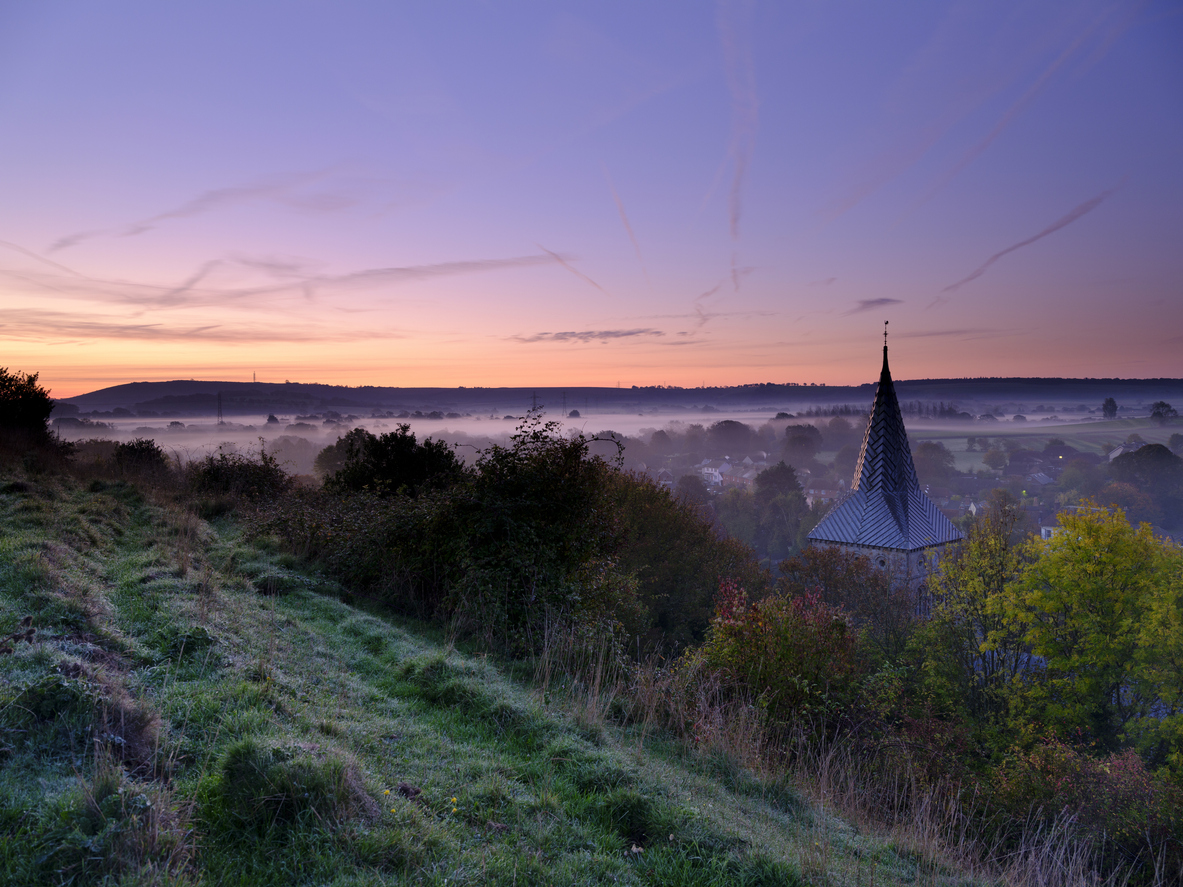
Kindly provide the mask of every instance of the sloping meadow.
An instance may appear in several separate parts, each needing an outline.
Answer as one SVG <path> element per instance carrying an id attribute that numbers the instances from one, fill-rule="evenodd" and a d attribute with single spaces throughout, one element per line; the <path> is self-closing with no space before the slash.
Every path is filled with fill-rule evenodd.
<path id="1" fill-rule="evenodd" d="M 8 884 L 191 883 L 228 884 L 632 884 L 965 883 L 957 874 L 933 869 L 803 802 L 788 784 L 754 778 L 723 758 L 700 756 L 670 741 L 575 718 L 483 657 L 460 653 L 431 630 L 376 617 L 340 602 L 340 588 L 263 542 L 246 543 L 228 518 L 203 521 L 184 503 L 119 481 L 7 473 L 0 480 L 0 882 Z"/>

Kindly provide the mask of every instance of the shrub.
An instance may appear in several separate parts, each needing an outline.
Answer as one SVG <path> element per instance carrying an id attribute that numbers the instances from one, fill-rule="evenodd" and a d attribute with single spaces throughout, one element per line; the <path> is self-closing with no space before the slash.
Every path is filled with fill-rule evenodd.
<path id="1" fill-rule="evenodd" d="M 1124 868 L 1152 870 L 1154 860 L 1169 871 L 1183 871 L 1183 788 L 1148 770 L 1134 750 L 1128 750 L 1101 758 L 1091 757 L 1053 738 L 1026 752 L 1019 752 L 999 769 L 994 778 L 994 802 L 1013 822 L 1034 821 L 1049 824 L 1058 817 L 1073 816 L 1080 840 L 1090 842 L 1104 870 L 1112 871 Z"/>
<path id="2" fill-rule="evenodd" d="M 153 439 L 138 438 L 129 442 L 116 444 L 113 455 L 114 464 L 122 474 L 153 479 L 162 477 L 168 473 L 171 466 L 170 459 Z"/>
<path id="3" fill-rule="evenodd" d="M 7 368 L 0 367 L 0 462 L 21 462 L 27 471 L 39 473 L 51 468 L 62 468 L 73 453 L 73 446 L 62 441 L 50 431 L 47 423 L 54 404 L 47 389 L 37 383 L 38 373 L 9 372 Z"/>
<path id="4" fill-rule="evenodd" d="M 226 452 L 208 455 L 204 459 L 189 464 L 186 473 L 190 488 L 197 494 L 223 495 L 247 499 L 274 498 L 291 487 L 291 480 L 274 456 L 269 455 L 261 448 L 257 458 L 252 458 L 238 453 Z"/>
<path id="5" fill-rule="evenodd" d="M 851 553 L 834 547 L 810 547 L 778 565 L 782 575 L 777 584 L 778 593 L 786 598 L 816 593 L 826 605 L 840 608 L 849 615 L 854 626 L 864 631 L 882 658 L 893 661 L 903 652 L 915 623 L 916 601 L 906 588 L 893 588 L 890 576 L 873 565 L 868 557 Z"/>
<path id="6" fill-rule="evenodd" d="M 632 634 L 641 636 L 650 650 L 663 646 L 678 648 L 702 642 L 712 615 L 714 594 L 723 578 L 733 577 L 744 587 L 761 594 L 768 586 L 768 577 L 747 545 L 731 538 L 721 538 L 697 507 L 641 475 L 613 472 L 608 479 L 610 504 L 620 539 L 615 554 L 619 570 L 636 575 L 639 610 L 634 619 L 625 621 Z"/>
<path id="7" fill-rule="evenodd" d="M 425 489 L 451 486 L 463 476 L 463 465 L 444 441 L 429 438 L 419 445 L 408 424 L 400 424 L 397 431 L 376 436 L 363 428 L 354 429 L 318 455 L 315 462 L 317 469 L 325 473 L 332 472 L 326 479 L 326 487 L 337 492 L 368 490 L 384 496 L 402 492 L 413 496 Z"/>
<path id="8" fill-rule="evenodd" d="M 732 681 L 748 690 L 767 713 L 773 729 L 786 727 L 796 719 L 811 718 L 827 720 L 849 707 L 856 698 L 858 684 L 865 671 L 859 646 L 859 637 L 843 610 L 823 602 L 816 591 L 793 597 L 771 596 L 753 605 L 742 588 L 729 580 L 720 585 L 715 614 L 703 650 L 707 665 L 723 670 Z"/>

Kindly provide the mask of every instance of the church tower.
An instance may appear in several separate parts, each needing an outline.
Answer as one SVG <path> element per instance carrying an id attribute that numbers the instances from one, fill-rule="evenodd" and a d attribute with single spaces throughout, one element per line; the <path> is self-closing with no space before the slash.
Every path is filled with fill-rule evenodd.
<path id="1" fill-rule="evenodd" d="M 923 584 L 945 548 L 964 537 L 923 491 L 917 479 L 901 413 L 889 369 L 885 331 L 882 370 L 850 491 L 836 503 L 808 536 L 814 546 L 834 546 L 869 557 L 874 565 L 889 573 L 895 586 L 906 586 L 916 594 L 918 604 L 923 605 Z"/>

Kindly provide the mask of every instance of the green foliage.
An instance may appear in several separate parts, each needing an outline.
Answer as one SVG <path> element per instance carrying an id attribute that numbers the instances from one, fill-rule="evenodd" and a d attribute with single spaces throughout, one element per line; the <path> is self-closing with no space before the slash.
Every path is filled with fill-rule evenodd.
<path id="1" fill-rule="evenodd" d="M 1174 454 L 1166 447 L 1160 444 L 1149 444 L 1130 452 L 1121 454 L 1109 463 L 1109 474 L 1118 483 L 1127 485 L 1152 502 L 1154 510 L 1151 515 L 1134 513 L 1136 518 L 1146 519 L 1152 517 L 1170 528 L 1183 524 L 1183 458 Z M 1103 496 L 1111 496 L 1112 491 L 1104 491 Z M 1143 504 L 1141 511 L 1149 511 Z"/>
<path id="2" fill-rule="evenodd" d="M 642 637 L 647 647 L 654 649 L 664 645 L 677 649 L 702 640 L 713 611 L 713 596 L 722 578 L 736 576 L 747 588 L 764 589 L 769 581 L 757 564 L 749 547 L 733 538 L 721 538 L 704 518 L 699 507 L 640 476 L 615 472 L 609 477 L 610 505 L 620 537 L 616 555 L 618 568 L 637 577 L 638 614 L 625 622 L 631 633 Z"/>
<path id="3" fill-rule="evenodd" d="M 840 714 L 855 702 L 861 677 L 866 673 L 857 633 L 843 611 L 822 601 L 816 592 L 792 597 L 772 596 L 751 604 L 744 590 L 732 581 L 722 582 L 717 599 L 716 612 L 702 650 L 707 664 L 724 672 L 731 681 L 751 694 L 774 730 L 783 730 L 799 719 L 828 720 Z"/>
<path id="4" fill-rule="evenodd" d="M 1178 416 L 1178 411 L 1165 401 L 1158 401 L 1152 404 L 1150 414 L 1150 418 L 1160 425 L 1164 425 Z"/>
<path id="5" fill-rule="evenodd" d="M 924 441 L 915 446 L 912 450 L 914 464 L 918 479 L 922 484 L 947 485 L 953 477 L 955 462 L 954 455 L 941 442 Z"/>
<path id="6" fill-rule="evenodd" d="M 707 444 L 711 452 L 721 455 L 728 455 L 737 458 L 750 452 L 758 442 L 751 428 L 746 424 L 733 420 L 722 420 L 711 425 L 707 430 Z"/>
<path id="7" fill-rule="evenodd" d="M 1017 634 L 1038 659 L 1019 678 L 1013 713 L 1021 724 L 1042 724 L 1062 737 L 1080 737 L 1110 749 L 1118 749 L 1131 722 L 1153 717 L 1162 701 L 1154 687 L 1146 684 L 1135 665 L 1148 654 L 1141 647 L 1146 640 L 1157 647 L 1155 638 L 1146 638 L 1141 629 L 1150 613 L 1160 609 L 1163 595 L 1177 601 L 1180 551 L 1157 542 L 1147 525 L 1133 529 L 1122 512 L 1088 507 L 1061 515 L 1061 529 L 1049 540 L 1031 542 L 1032 559 L 1014 583 L 1007 586 L 998 605 L 1004 627 L 991 633 L 989 645 L 996 646 Z"/>
<path id="8" fill-rule="evenodd" d="M 318 558 L 340 580 L 398 610 L 454 621 L 457 627 L 504 649 L 525 650 L 539 644 L 547 619 L 593 622 L 623 618 L 630 608 L 635 592 L 632 576 L 618 568 L 614 558 L 619 541 L 618 526 L 609 501 L 612 466 L 602 458 L 588 455 L 589 439 L 581 435 L 565 438 L 558 423 L 546 423 L 532 413 L 506 446 L 494 446 L 480 455 L 475 467 L 445 489 L 424 489 L 416 496 L 381 496 L 370 490 L 324 494 L 303 493 L 287 496 L 258 521 L 257 530 L 276 533 L 302 554 Z"/>
<path id="9" fill-rule="evenodd" d="M 930 601 L 930 619 L 920 630 L 915 647 L 921 652 L 924 689 L 940 710 L 965 718 L 979 733 L 992 734 L 1006 721 L 1013 685 L 1030 666 L 1030 655 L 1019 630 L 1009 628 L 1004 611 L 1005 595 L 1027 559 L 1018 530 L 1023 511 L 1011 495 L 999 490 L 989 501 L 986 509 L 964 527 L 965 541 L 943 557 L 936 572 L 930 578 L 927 590 Z"/>
<path id="10" fill-rule="evenodd" d="M 318 470 L 328 475 L 325 482 L 328 489 L 339 492 L 370 490 L 380 495 L 403 493 L 413 496 L 426 489 L 446 487 L 458 481 L 463 473 L 463 467 L 452 449 L 443 441 L 429 438 L 419 445 L 408 424 L 400 424 L 396 431 L 377 436 L 362 428 L 354 429 L 318 454 L 315 464 Z"/>
<path id="11" fill-rule="evenodd" d="M 810 511 L 793 468 L 782 461 L 757 475 L 753 490 L 736 486 L 725 491 L 715 502 L 715 508 L 720 522 L 731 536 L 751 546 L 762 561 L 779 561 L 797 551 L 802 535 L 802 524 L 808 519 Z"/>
<path id="12" fill-rule="evenodd" d="M 987 467 L 997 471 L 1007 466 L 1008 458 L 1004 451 L 996 447 L 990 447 L 984 454 L 982 460 Z"/>
<path id="13" fill-rule="evenodd" d="M 814 458 L 822 445 L 822 434 L 813 424 L 799 424 L 786 427 L 783 454 L 790 464 L 800 467 L 811 467 L 814 463 Z"/>

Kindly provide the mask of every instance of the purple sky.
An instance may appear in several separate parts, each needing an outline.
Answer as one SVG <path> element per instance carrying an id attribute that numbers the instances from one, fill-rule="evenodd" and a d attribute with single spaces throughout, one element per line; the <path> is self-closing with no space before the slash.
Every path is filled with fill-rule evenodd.
<path id="1" fill-rule="evenodd" d="M 1146 377 L 1183 375 L 1183 11 L 1177 2 L 855 3 L 203 3 L 0 3 L 0 330 L 5 366 L 35 372 L 60 397 L 130 380 L 192 378 L 389 385 L 599 385 L 874 381 L 883 321 L 890 320 L 895 377 L 1054 375 Z"/>

